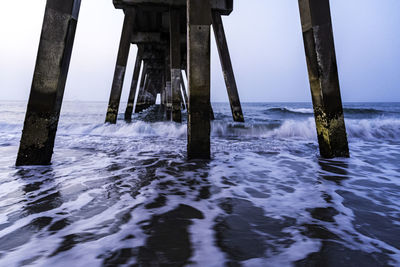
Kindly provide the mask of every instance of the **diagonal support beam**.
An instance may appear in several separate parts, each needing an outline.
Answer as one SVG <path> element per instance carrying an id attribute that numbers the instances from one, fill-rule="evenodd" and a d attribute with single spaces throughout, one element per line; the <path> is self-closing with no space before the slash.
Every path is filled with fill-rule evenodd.
<path id="1" fill-rule="evenodd" d="M 154 98 L 154 102 L 155 100 L 155 95 L 154 97 L 152 93 L 152 89 L 154 82 L 154 75 L 148 75 L 148 76 L 145 83 L 144 92 L 143 97 L 144 95 L 144 109 L 145 109 L 149 108 L 152 104 Z"/>
<path id="2" fill-rule="evenodd" d="M 122 90 L 125 74 L 129 53 L 131 42 L 130 42 L 134 24 L 136 13 L 135 9 L 131 8 L 125 11 L 125 15 L 121 37 L 116 66 L 110 96 L 106 118 L 106 122 L 113 124 L 117 123 L 117 118 L 119 107 Z"/>
<path id="3" fill-rule="evenodd" d="M 187 107 L 188 104 L 188 97 L 187 93 L 186 88 L 183 77 L 182 72 L 180 73 L 181 81 L 181 86 L 183 94 L 184 99 Z"/>
<path id="4" fill-rule="evenodd" d="M 130 92 L 128 99 L 128 101 L 125 113 L 125 120 L 127 121 L 131 121 L 132 113 L 133 113 L 134 103 L 135 98 L 138 84 L 139 80 L 140 70 L 142 63 L 143 48 L 139 47 L 138 46 L 138 50 L 135 63 L 132 81 L 131 85 Z"/>
<path id="5" fill-rule="evenodd" d="M 239 122 L 244 122 L 244 119 L 240 101 L 236 82 L 234 74 L 231 60 L 226 38 L 222 20 L 221 15 L 218 11 L 214 10 L 212 12 L 212 23 L 216 42 L 223 72 L 232 113 L 234 121 Z"/>
<path id="6" fill-rule="evenodd" d="M 349 151 L 343 112 L 338 75 L 330 10 L 329 0 L 299 0 L 299 5 L 303 35 L 307 63 L 315 118 L 319 144 L 320 153 L 322 157 L 328 158 L 339 157 L 349 157 Z"/>
<path id="7" fill-rule="evenodd" d="M 144 90 L 147 78 L 148 74 L 147 76 L 148 71 L 147 70 L 148 65 L 145 61 L 142 72 L 141 79 L 139 86 L 139 90 L 138 92 L 137 99 L 135 109 L 135 113 L 140 113 L 144 108 L 145 110 L 144 104 L 145 106 L 144 99 Z"/>
<path id="8" fill-rule="evenodd" d="M 76 30 L 81 0 L 48 0 L 46 6 L 38 53 L 26 115 L 16 165 L 47 165 L 51 163 L 55 139 L 65 87 Z"/>

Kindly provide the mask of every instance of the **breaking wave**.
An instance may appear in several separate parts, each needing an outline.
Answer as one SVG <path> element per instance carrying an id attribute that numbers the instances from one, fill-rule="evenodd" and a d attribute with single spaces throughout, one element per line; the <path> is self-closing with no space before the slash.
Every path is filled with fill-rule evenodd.
<path id="1" fill-rule="evenodd" d="M 286 138 L 316 139 L 315 121 L 312 117 L 306 120 L 286 120 L 279 123 L 273 123 L 265 125 L 252 125 L 245 127 L 236 126 L 231 124 L 223 125 L 219 123 L 214 123 L 213 133 L 221 136 L 250 135 L 263 137 Z M 349 138 L 354 138 L 365 140 L 385 139 L 386 140 L 396 140 L 400 133 L 400 119 L 351 120 L 350 119 L 346 121 L 346 127 Z"/>
<path id="2" fill-rule="evenodd" d="M 176 138 L 186 138 L 187 128 L 186 124 L 178 124 L 170 122 L 152 122 L 137 121 L 132 123 L 120 122 L 118 125 L 73 123 L 60 126 L 57 133 L 58 135 L 85 136 L 99 136 L 129 138 L 148 136 L 158 136 Z M 315 124 L 314 119 L 311 117 L 303 120 L 272 120 L 265 123 L 247 123 L 243 124 L 231 122 L 218 121 L 212 122 L 212 128 L 211 135 L 218 137 L 236 137 L 245 136 L 267 138 L 267 137 L 283 139 L 286 138 L 296 138 L 308 140 L 314 140 L 316 136 Z M 367 140 L 397 140 L 400 133 L 400 119 L 386 118 L 388 119 L 364 119 L 360 120 L 350 119 L 346 120 L 346 127 L 349 138 Z M 17 124 L 10 124 L 2 123 L 0 126 L 0 133 L 7 134 L 16 134 L 22 131 L 22 126 Z"/>
<path id="3" fill-rule="evenodd" d="M 265 114 L 275 114 L 279 115 L 292 114 L 313 114 L 313 109 L 311 108 L 288 108 L 278 107 L 276 108 L 270 108 L 265 111 Z"/>

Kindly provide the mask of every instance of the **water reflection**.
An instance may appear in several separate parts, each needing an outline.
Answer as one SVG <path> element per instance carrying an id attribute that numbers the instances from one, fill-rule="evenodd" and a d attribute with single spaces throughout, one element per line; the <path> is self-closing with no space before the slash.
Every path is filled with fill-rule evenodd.
<path id="1" fill-rule="evenodd" d="M 369 219 L 358 211 L 360 206 L 364 206 L 368 209 L 377 210 L 371 201 L 359 197 L 352 193 L 348 183 L 355 179 L 349 168 L 348 159 L 339 159 L 331 160 L 321 159 L 317 162 L 321 168 L 319 175 L 319 180 L 320 184 L 326 184 L 322 193 L 326 202 L 322 207 L 313 208 L 308 210 L 311 216 L 315 221 L 311 224 L 305 224 L 303 234 L 308 237 L 321 240 L 321 246 L 319 251 L 309 254 L 306 258 L 296 262 L 296 266 L 351 266 L 348 260 L 351 259 L 355 266 L 380 266 L 384 263 L 389 267 L 391 260 L 383 250 L 370 253 L 355 248 L 355 243 L 365 246 L 369 243 L 363 240 L 363 234 L 369 235 L 369 233 L 360 231 L 359 227 L 369 221 L 372 223 L 377 220 L 381 224 L 386 221 L 383 217 L 376 218 L 376 214 L 370 217 Z M 348 237 L 344 239 L 341 237 L 347 235 L 343 231 L 352 231 L 354 238 L 350 239 Z M 324 183 L 323 181 L 327 181 L 334 182 L 337 186 Z M 381 226 L 376 225 L 371 229 L 381 229 Z M 388 227 L 394 230 L 393 224 Z M 360 201 L 367 201 L 361 205 Z M 369 216 L 374 213 L 368 211 Z M 351 210 L 350 214 L 347 209 Z M 380 237 L 381 240 L 385 238 Z"/>
<path id="2" fill-rule="evenodd" d="M 18 169 L 13 178 L 17 181 L 22 184 L 22 189 L 24 193 L 15 199 L 15 202 L 23 203 L 22 208 L 8 214 L 6 224 L 0 225 L 3 229 L 7 227 L 11 228 L 12 230 L 0 237 L 0 249 L 3 253 L 9 251 L 28 243 L 30 239 L 50 225 L 53 220 L 52 216 L 41 215 L 37 215 L 54 209 L 62 205 L 62 200 L 57 186 L 54 182 L 54 173 L 51 167 L 44 167 L 42 168 L 24 168 Z M 9 227 L 13 225 L 17 227 Z"/>
<path id="3" fill-rule="evenodd" d="M 320 158 L 319 160 L 318 158 L 318 163 L 321 168 L 322 171 L 319 172 L 319 177 L 326 180 L 335 182 L 337 185 L 341 185 L 342 181 L 349 179 L 348 174 L 348 170 L 349 166 L 347 161 L 349 160 L 347 159 L 324 159 Z"/>
<path id="4" fill-rule="evenodd" d="M 112 266 L 130 264 L 136 264 L 139 266 L 160 266 L 164 265 L 173 266 L 182 266 L 190 263 L 189 260 L 194 254 L 194 250 L 190 234 L 189 227 L 193 224 L 193 220 L 200 220 L 204 219 L 204 214 L 194 206 L 183 204 L 190 199 L 200 201 L 212 194 L 206 188 L 210 188 L 208 180 L 209 161 L 193 161 L 188 163 L 184 160 L 173 161 L 167 160 L 160 160 L 157 158 L 150 158 L 137 162 L 146 168 L 138 169 L 138 176 L 143 188 L 151 182 L 155 186 L 142 207 L 150 214 L 155 214 L 147 219 L 138 222 L 135 226 L 139 228 L 146 238 L 142 246 L 125 246 L 108 252 L 98 257 L 103 259 L 103 265 Z M 128 235 L 123 240 L 132 245 L 137 237 L 134 235 Z M 141 211 L 136 210 L 131 212 L 130 216 L 134 216 Z M 191 176 L 187 176 L 186 173 L 191 173 Z M 140 193 L 146 195 L 145 191 Z M 174 200 L 175 203 L 169 203 Z"/>

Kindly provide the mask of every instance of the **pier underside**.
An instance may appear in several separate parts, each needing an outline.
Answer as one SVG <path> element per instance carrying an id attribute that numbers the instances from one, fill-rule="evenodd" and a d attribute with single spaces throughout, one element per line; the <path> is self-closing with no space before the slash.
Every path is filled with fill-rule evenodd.
<path id="1" fill-rule="evenodd" d="M 113 0 L 114 6 L 124 12 L 124 20 L 106 117 L 106 123 L 117 124 L 120 102 L 130 49 L 132 44 L 138 47 L 128 101 L 124 116 L 126 121 L 131 121 L 133 112 L 138 113 L 155 104 L 157 95 L 161 94 L 161 104 L 165 113 L 165 118 L 178 123 L 182 123 L 182 110 L 188 108 L 188 158 L 210 159 L 210 122 L 214 117 L 210 101 L 210 66 L 211 26 L 213 28 L 234 122 L 244 122 L 243 114 L 223 24 L 221 16 L 230 14 L 233 10 L 233 0 Z M 80 0 L 48 0 L 30 97 L 17 161 L 17 165 L 41 165 L 50 164 L 72 49 L 80 4 Z M 329 4 L 329 0 L 299 0 L 303 36 L 321 155 L 328 158 L 349 156 L 348 146 L 342 108 Z M 187 92 L 183 77 L 182 71 L 187 75 Z"/>

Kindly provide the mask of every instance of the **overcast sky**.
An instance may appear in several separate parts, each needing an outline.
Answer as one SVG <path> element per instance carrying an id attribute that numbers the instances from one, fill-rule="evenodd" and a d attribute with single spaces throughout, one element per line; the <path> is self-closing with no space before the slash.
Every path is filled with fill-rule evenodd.
<path id="1" fill-rule="evenodd" d="M 241 100 L 245 102 L 259 101 L 311 101 L 298 9 L 297 0 L 235 0 L 235 9 L 230 17 L 223 17 Z M 400 101 L 400 0 L 331 0 L 331 6 L 343 101 Z M 81 10 L 64 100 L 92 101 L 107 101 L 109 96 L 123 19 L 122 10 L 115 10 L 111 0 L 82 0 Z M 44 12 L 45 0 L 22 0 L 14 1 L 0 0 L 0 100 L 28 100 Z M 212 101 L 228 101 L 216 48 L 213 44 L 212 57 Z M 126 101 L 136 53 L 136 47 L 132 45 L 125 82 L 122 101 Z"/>

